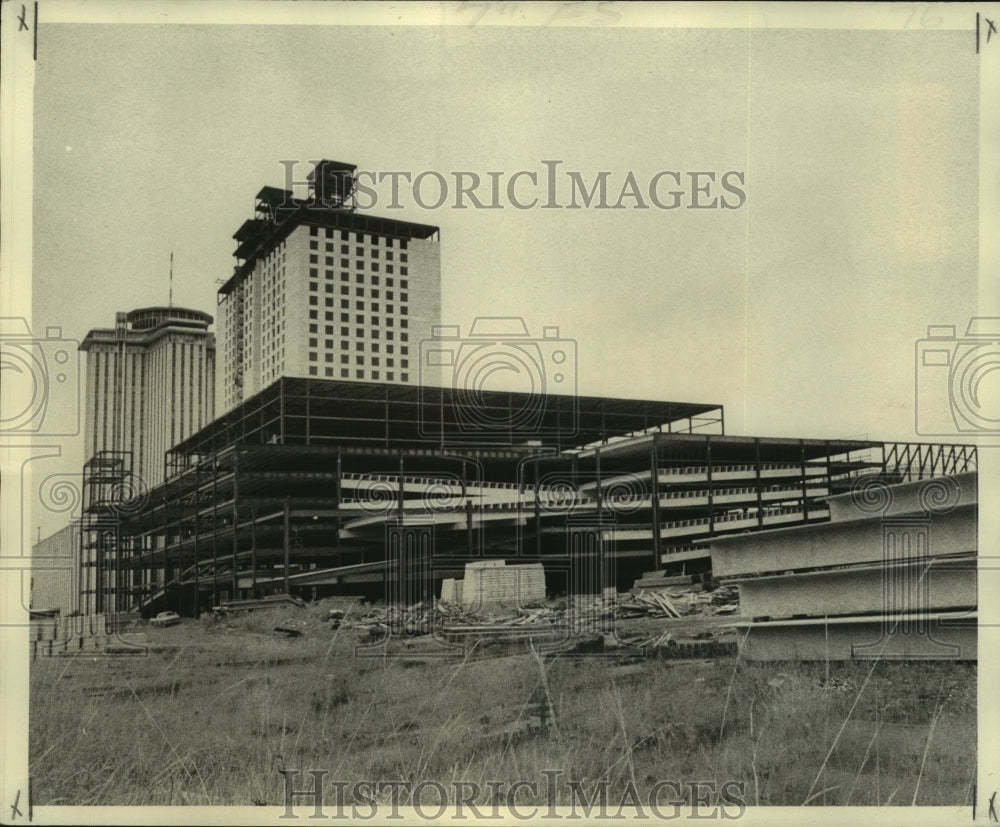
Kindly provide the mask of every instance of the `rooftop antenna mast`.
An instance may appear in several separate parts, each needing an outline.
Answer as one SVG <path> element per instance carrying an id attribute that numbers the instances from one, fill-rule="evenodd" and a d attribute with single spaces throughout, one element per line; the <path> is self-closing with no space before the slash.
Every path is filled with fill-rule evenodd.
<path id="1" fill-rule="evenodd" d="M 169 307 L 172 308 L 172 298 L 173 276 L 173 253 L 171 250 L 170 257 L 169 284 Z"/>

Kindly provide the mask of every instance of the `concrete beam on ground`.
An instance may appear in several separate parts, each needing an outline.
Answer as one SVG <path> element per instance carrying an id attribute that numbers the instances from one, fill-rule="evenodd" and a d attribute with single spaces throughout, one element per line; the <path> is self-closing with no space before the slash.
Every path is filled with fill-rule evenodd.
<path id="1" fill-rule="evenodd" d="M 977 613 L 945 612 L 906 616 L 873 616 L 850 618 L 818 618 L 758 623 L 733 623 L 739 630 L 742 659 L 752 661 L 836 661 L 881 659 L 936 660 L 977 660 Z"/>
<path id="2" fill-rule="evenodd" d="M 740 615 L 747 618 L 785 618 L 799 616 L 870 614 L 889 611 L 973 608 L 977 603 L 977 574 L 975 557 L 935 559 L 894 566 L 865 566 L 779 576 L 752 578 L 736 581 L 740 590 Z M 920 605 L 887 605 L 893 601 L 919 603 Z"/>
<path id="3" fill-rule="evenodd" d="M 716 577 L 749 576 L 848 565 L 881 563 L 884 557 L 887 532 L 903 532 L 909 524 L 905 519 L 894 518 L 891 522 L 878 516 L 872 516 L 865 519 L 835 523 L 828 522 L 755 533 L 712 538 L 711 543 L 712 569 Z M 928 538 L 927 556 L 943 556 L 975 552 L 978 546 L 977 529 L 977 505 L 962 505 L 948 513 L 932 515 L 922 522 L 919 515 L 913 515 L 912 525 L 913 531 L 926 529 Z"/>

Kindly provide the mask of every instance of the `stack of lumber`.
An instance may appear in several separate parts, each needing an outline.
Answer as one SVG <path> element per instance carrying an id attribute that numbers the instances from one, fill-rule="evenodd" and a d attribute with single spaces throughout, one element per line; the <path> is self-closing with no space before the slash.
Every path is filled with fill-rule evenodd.
<path id="1" fill-rule="evenodd" d="M 689 591 L 702 591 L 702 585 L 700 581 L 701 575 L 668 575 L 664 571 L 645 572 L 633 585 L 632 594 L 639 594 L 651 590 L 659 590 L 669 587 L 683 587 Z"/>

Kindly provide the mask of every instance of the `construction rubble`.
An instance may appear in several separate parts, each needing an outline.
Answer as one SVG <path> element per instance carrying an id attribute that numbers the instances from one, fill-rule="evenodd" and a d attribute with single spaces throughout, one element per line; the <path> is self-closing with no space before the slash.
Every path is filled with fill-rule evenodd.
<path id="1" fill-rule="evenodd" d="M 333 630 L 359 632 L 371 643 L 391 636 L 408 639 L 411 646 L 416 638 L 430 637 L 449 642 L 487 641 L 494 642 L 528 641 L 541 643 L 599 638 L 603 649 L 633 647 L 673 652 L 676 657 L 711 657 L 735 649 L 735 637 L 728 623 L 731 615 L 738 611 L 738 593 L 736 588 L 703 583 L 694 576 L 664 576 L 654 572 L 641 578 L 630 593 L 544 601 L 519 607 L 497 604 L 471 606 L 440 601 L 415 603 L 407 606 L 361 605 L 331 609 L 326 618 Z"/>

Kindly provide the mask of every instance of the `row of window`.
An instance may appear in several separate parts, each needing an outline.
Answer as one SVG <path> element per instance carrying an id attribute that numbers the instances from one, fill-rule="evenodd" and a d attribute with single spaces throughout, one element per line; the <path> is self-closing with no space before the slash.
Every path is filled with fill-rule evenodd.
<path id="1" fill-rule="evenodd" d="M 369 270 L 374 273 L 380 272 L 380 264 L 377 262 L 370 262 Z M 365 270 L 366 266 L 364 260 L 357 260 L 354 265 L 355 270 Z M 343 258 L 340 261 L 340 268 L 347 269 L 351 267 L 351 263 L 349 259 Z M 325 266 L 330 267 L 334 267 L 334 258 L 331 256 L 325 256 Z M 394 265 L 390 264 L 385 264 L 385 272 L 390 275 L 395 274 Z M 399 268 L 399 275 L 404 276 L 408 276 L 408 267 L 402 264 Z M 310 254 L 309 259 L 309 264 L 318 264 L 318 254 Z"/>
<path id="2" fill-rule="evenodd" d="M 381 381 L 381 372 L 377 370 L 371 371 L 371 375 L 366 377 L 366 371 L 363 369 L 355 369 L 355 378 L 363 380 L 367 378 L 376 381 Z M 345 379 L 350 379 L 350 369 L 346 368 L 340 368 L 340 378 Z M 385 371 L 385 381 L 396 381 L 394 371 Z M 334 377 L 334 368 L 326 367 L 324 370 L 324 376 L 330 378 Z M 309 366 L 309 376 L 318 376 L 319 374 L 317 366 Z M 408 373 L 401 373 L 398 381 L 409 382 L 409 377 Z"/>
<path id="3" fill-rule="evenodd" d="M 378 247 L 369 248 L 361 247 L 355 247 L 355 255 L 359 258 L 363 258 L 368 253 L 370 258 L 377 259 L 381 256 Z M 347 243 L 340 246 L 340 253 L 345 256 L 350 255 L 350 247 Z M 335 253 L 335 245 L 332 243 L 325 243 L 324 252 L 331 253 Z M 404 252 L 399 254 L 399 262 L 406 265 L 408 261 L 408 254 Z M 395 257 L 393 251 L 387 251 L 385 255 L 386 261 L 394 261 Z M 310 250 L 319 251 L 319 245 L 318 241 L 310 241 Z"/>
<path id="4" fill-rule="evenodd" d="M 369 318 L 371 325 L 378 327 L 383 323 L 383 317 L 372 314 Z M 384 316 L 384 324 L 388 327 L 394 327 L 397 320 L 394 316 Z M 341 323 L 350 323 L 350 313 L 340 312 L 340 319 Z M 404 329 L 408 328 L 408 319 L 404 317 L 398 319 L 399 327 Z M 365 317 L 361 314 L 355 314 L 355 324 L 365 324 Z M 309 302 L 310 306 L 317 307 L 319 303 L 317 296 L 310 296 Z M 326 298 L 324 304 L 326 308 L 334 308 L 334 299 Z M 310 309 L 310 319 L 318 319 L 318 315 L 312 315 L 317 312 Z M 388 305 L 385 312 L 392 312 L 392 306 Z M 372 311 L 378 313 L 377 305 L 373 305 Z M 347 306 L 342 303 L 342 308 Z M 332 317 L 327 318 L 332 321 Z"/>
<path id="5" fill-rule="evenodd" d="M 373 275 L 366 282 L 374 287 L 380 287 L 380 276 Z M 366 283 L 365 273 L 355 273 L 355 283 L 362 284 Z M 318 268 L 309 268 L 309 278 L 318 280 L 319 276 Z M 328 269 L 324 271 L 325 280 L 333 280 L 335 275 L 333 270 Z M 393 278 L 386 278 L 385 283 L 385 288 L 391 288 L 395 287 L 395 282 Z M 403 291 L 408 289 L 408 279 L 400 279 L 399 286 Z M 341 281 L 350 281 L 350 273 L 345 271 L 340 274 Z"/>
<path id="6" fill-rule="evenodd" d="M 363 366 L 367 363 L 374 367 L 380 367 L 380 357 L 376 356 L 366 357 L 362 354 L 355 354 L 355 364 L 359 366 Z M 350 355 L 347 353 L 342 353 L 339 360 L 341 364 L 350 364 Z M 396 367 L 394 357 L 386 357 L 385 362 L 385 367 L 392 368 Z M 309 362 L 319 362 L 319 354 L 316 352 L 309 352 Z M 331 364 L 334 360 L 334 354 L 329 352 L 324 354 L 324 361 Z M 408 359 L 403 358 L 399 360 L 399 368 L 408 369 L 409 363 Z"/>
<path id="7" fill-rule="evenodd" d="M 327 337 L 333 337 L 335 334 L 335 325 L 324 325 L 324 332 Z M 318 335 L 309 337 L 309 347 L 319 347 L 319 340 Z M 378 353 L 380 349 L 379 342 L 371 342 L 368 346 L 373 353 Z M 329 348 L 334 348 L 334 338 L 326 338 L 324 341 L 324 347 Z M 395 345 L 391 344 L 386 344 L 385 349 L 385 353 L 392 354 L 395 352 Z M 312 334 L 318 334 L 318 324 L 311 323 L 308 331 Z M 409 350 L 408 345 L 400 345 L 400 353 L 404 356 L 409 355 Z M 348 327 L 340 327 L 340 336 L 347 337 L 350 335 Z M 341 348 L 346 349 L 348 346 L 348 342 L 342 339 L 340 343 Z M 362 342 L 358 342 L 357 348 L 361 349 Z"/>
<path id="8" fill-rule="evenodd" d="M 406 250 L 408 246 L 408 239 L 376 234 L 368 234 L 369 243 L 376 246 L 383 240 L 386 247 L 391 248 L 397 246 L 402 250 Z M 337 237 L 346 242 L 350 242 L 352 233 L 346 230 L 335 230 L 331 228 L 325 228 L 324 237 L 330 239 Z M 356 230 L 353 234 L 354 241 L 358 244 L 365 244 L 365 234 Z M 310 237 L 316 237 L 320 235 L 318 226 L 310 225 Z"/>
<path id="9" fill-rule="evenodd" d="M 380 299 L 380 290 L 377 288 L 370 288 L 370 298 L 375 299 Z M 364 287 L 355 287 L 355 295 L 359 298 L 364 298 L 366 294 Z M 393 301 L 395 296 L 394 290 L 385 290 L 385 299 L 388 301 Z M 309 288 L 310 292 L 319 292 L 319 282 L 309 282 Z M 345 284 L 340 286 L 340 294 L 345 296 L 350 294 L 350 287 Z M 324 288 L 326 293 L 334 293 L 334 285 L 331 283 L 327 283 Z M 408 301 L 408 292 L 400 292 L 400 299 L 403 303 Z"/>

